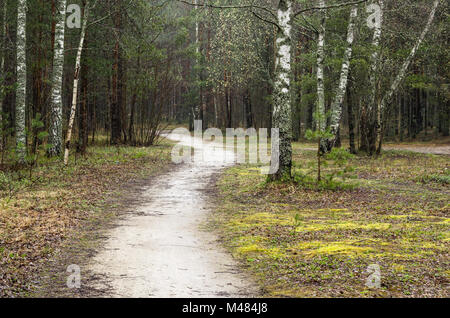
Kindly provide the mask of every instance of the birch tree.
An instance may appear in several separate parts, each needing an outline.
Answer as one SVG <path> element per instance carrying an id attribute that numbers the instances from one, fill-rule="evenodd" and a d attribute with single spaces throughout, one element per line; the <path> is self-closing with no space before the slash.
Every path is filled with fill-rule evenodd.
<path id="1" fill-rule="evenodd" d="M 273 180 L 279 180 L 285 177 L 291 177 L 292 159 L 292 116 L 291 112 L 292 106 L 290 86 L 292 41 L 291 37 L 292 25 L 294 18 L 308 11 L 321 10 L 322 14 L 326 9 L 337 8 L 362 3 L 368 0 L 362 0 L 325 6 L 325 0 L 320 0 L 320 7 L 313 6 L 293 12 L 293 0 L 279 0 L 275 11 L 269 7 L 256 5 L 254 1 L 248 4 L 222 6 L 205 3 L 205 6 L 221 9 L 241 9 L 250 10 L 254 16 L 264 22 L 275 25 L 277 29 L 276 44 L 276 61 L 274 85 L 274 90 L 272 98 L 273 102 L 272 127 L 279 129 L 279 152 L 274 142 L 274 149 L 272 149 L 272 156 L 279 158 L 279 168 L 278 172 L 271 176 Z M 195 6 L 197 2 L 192 3 L 185 0 L 177 0 L 186 4 Z M 261 12 L 265 13 L 267 17 L 261 16 Z"/>
<path id="2" fill-rule="evenodd" d="M 425 38 L 430 29 L 434 19 L 440 0 L 434 0 L 434 2 L 425 27 L 418 39 L 416 43 L 413 47 L 409 55 L 402 65 L 398 74 L 379 104 L 378 109 L 377 126 L 376 137 L 377 153 L 381 152 L 382 145 L 383 129 L 382 115 L 385 110 L 386 106 L 390 103 L 394 94 L 405 77 L 408 69 L 418 50 Z"/>
<path id="3" fill-rule="evenodd" d="M 326 122 L 325 109 L 325 102 L 324 79 L 324 74 L 325 44 L 325 33 L 326 11 L 324 10 L 325 4 L 324 0 L 319 0 L 320 14 L 320 24 L 318 32 L 317 57 L 317 70 L 316 74 L 317 78 L 317 107 L 316 114 L 318 115 L 316 118 L 316 129 L 321 132 L 325 131 Z"/>
<path id="4" fill-rule="evenodd" d="M 16 150 L 19 162 L 24 163 L 25 162 L 26 148 L 26 134 L 25 130 L 26 122 L 25 124 L 26 116 L 26 96 L 27 78 L 26 55 L 26 24 L 27 0 L 18 0 L 17 17 L 17 66 L 16 70 L 17 74 L 16 103 L 15 134 L 16 132 Z"/>
<path id="5" fill-rule="evenodd" d="M 65 144 L 64 160 L 64 164 L 67 165 L 69 158 L 70 144 L 72 136 L 72 130 L 73 128 L 77 105 L 78 89 L 79 78 L 81 66 L 81 58 L 87 26 L 89 16 L 90 4 L 90 0 L 86 0 L 85 4 L 84 9 L 83 21 L 81 30 L 80 41 L 78 47 L 75 64 L 74 80 L 73 87 L 72 98 L 72 102 L 69 121 L 67 134 Z"/>
<path id="6" fill-rule="evenodd" d="M 48 156 L 59 156 L 62 151 L 62 116 L 63 106 L 62 102 L 63 98 L 62 96 L 64 61 L 64 50 L 65 28 L 66 6 L 66 0 L 59 0 L 56 5 L 55 16 L 56 23 L 55 28 L 55 45 L 53 61 L 53 68 L 51 78 L 51 96 L 50 115 L 51 117 L 49 133 L 49 142 L 51 146 L 48 151 Z"/>
<path id="7" fill-rule="evenodd" d="M 284 177 L 291 177 L 292 159 L 292 146 L 291 142 L 292 136 L 292 130 L 291 109 L 292 105 L 290 91 L 291 61 L 291 36 L 292 0 L 280 0 L 277 11 L 278 30 L 276 43 L 277 45 L 277 53 L 275 73 L 276 78 L 275 80 L 273 101 L 274 105 L 273 116 L 273 127 L 279 129 L 279 171 L 273 175 L 273 179 L 281 180 Z M 277 155 L 277 149 L 272 149 L 272 156 Z"/>
<path id="8" fill-rule="evenodd" d="M 339 132 L 340 124 L 342 117 L 344 97 L 347 89 L 350 66 L 353 48 L 354 36 L 355 23 L 358 13 L 358 6 L 353 6 L 351 10 L 347 34 L 347 46 L 344 55 L 340 75 L 339 85 L 336 92 L 334 99 L 331 105 L 330 132 L 333 136 L 333 137 L 323 141 L 322 146 L 322 152 L 327 152 L 331 151 L 335 144 L 338 132 Z"/>
<path id="9" fill-rule="evenodd" d="M 372 42 L 372 48 L 373 52 L 370 59 L 371 63 L 368 80 L 369 84 L 369 93 L 362 108 L 360 125 L 361 135 L 361 145 L 360 149 L 367 152 L 372 153 L 375 151 L 375 142 L 374 138 L 375 132 L 375 115 L 374 117 L 375 110 L 377 86 L 377 78 L 379 62 L 379 50 L 382 33 L 384 1 L 382 0 L 378 0 L 366 7 L 366 11 L 371 14 L 368 19 L 368 26 L 374 30 Z"/>

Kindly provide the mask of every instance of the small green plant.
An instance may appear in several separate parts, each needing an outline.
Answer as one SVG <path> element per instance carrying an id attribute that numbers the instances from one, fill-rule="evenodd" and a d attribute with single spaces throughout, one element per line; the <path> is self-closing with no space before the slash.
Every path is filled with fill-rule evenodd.
<path id="1" fill-rule="evenodd" d="M 52 147 L 48 144 L 44 146 L 44 139 L 48 137 L 48 132 L 44 131 L 38 131 L 44 127 L 44 124 L 41 119 L 41 114 L 37 113 L 35 118 L 31 121 L 31 134 L 33 135 L 33 139 L 36 138 L 38 142 L 37 141 L 36 151 L 32 152 L 28 151 L 25 160 L 28 169 L 29 175 L 29 179 L 32 180 L 33 169 L 38 165 L 39 154 L 42 149 L 46 151 Z M 27 131 L 27 134 L 30 135 L 30 131 Z"/>
<path id="2" fill-rule="evenodd" d="M 309 169 L 317 169 L 317 177 L 314 183 L 314 180 L 309 173 L 296 173 L 294 176 L 294 181 L 301 186 L 308 188 L 314 188 L 322 190 L 335 190 L 352 187 L 352 185 L 346 184 L 345 181 L 349 178 L 354 178 L 354 168 L 347 163 L 354 157 L 351 153 L 344 149 L 340 148 L 334 148 L 328 153 L 323 153 L 321 145 L 322 141 L 333 137 L 329 129 L 318 129 L 314 130 L 308 130 L 306 133 L 306 139 L 317 142 L 318 147 L 317 154 L 317 162 L 309 167 Z M 326 117 L 319 114 L 315 114 L 315 119 L 317 123 L 326 121 Z"/>
<path id="3" fill-rule="evenodd" d="M 324 154 L 321 149 L 321 144 L 322 140 L 334 137 L 332 135 L 329 129 L 322 129 L 322 128 L 326 122 L 327 118 L 330 115 L 328 114 L 323 115 L 317 112 L 313 115 L 316 123 L 316 130 L 307 130 L 305 136 L 308 140 L 316 142 L 318 144 L 317 159 L 317 183 L 320 183 L 322 179 L 322 167 Z"/>
<path id="4" fill-rule="evenodd" d="M 424 184 L 427 184 L 432 182 L 441 184 L 445 185 L 450 184 L 450 169 L 445 168 L 442 173 L 438 174 L 424 175 L 420 177 L 418 177 L 418 182 L 420 182 Z"/>
<path id="5" fill-rule="evenodd" d="M 293 223 L 293 231 L 290 233 L 293 235 L 295 235 L 296 230 L 301 226 L 303 225 L 303 221 L 304 221 L 301 215 L 297 213 L 294 217 Z"/>

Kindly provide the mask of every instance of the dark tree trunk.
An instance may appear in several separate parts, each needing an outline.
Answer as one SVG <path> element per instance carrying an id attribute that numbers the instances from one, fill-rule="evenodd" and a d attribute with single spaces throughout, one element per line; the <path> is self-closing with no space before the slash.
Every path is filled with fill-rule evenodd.
<path id="1" fill-rule="evenodd" d="M 253 127 L 254 123 L 252 107 L 250 93 L 248 86 L 244 93 L 243 97 L 243 101 L 245 110 L 246 120 L 246 128 L 250 128 Z"/>
<path id="2" fill-rule="evenodd" d="M 350 85 L 347 89 L 347 104 L 348 118 L 349 134 L 350 152 L 353 154 L 357 153 L 356 152 L 355 139 L 355 126 L 354 105 L 353 96 Z"/>
<path id="3" fill-rule="evenodd" d="M 85 155 L 87 147 L 88 141 L 88 81 L 88 68 L 86 64 L 85 65 L 81 75 L 81 100 L 79 104 L 79 128 L 78 132 L 79 134 L 77 151 L 82 155 Z"/>
<path id="4" fill-rule="evenodd" d="M 121 112 L 122 104 L 122 85 L 120 82 L 123 69 L 122 68 L 120 40 L 120 36 L 119 31 L 121 27 L 121 14 L 120 9 L 115 9 L 117 10 L 114 17 L 114 23 L 116 31 L 116 40 L 114 52 L 114 59 L 112 81 L 112 95 L 110 115 L 111 117 L 111 138 L 110 143 L 115 146 L 121 142 L 122 134 L 122 110 Z"/>

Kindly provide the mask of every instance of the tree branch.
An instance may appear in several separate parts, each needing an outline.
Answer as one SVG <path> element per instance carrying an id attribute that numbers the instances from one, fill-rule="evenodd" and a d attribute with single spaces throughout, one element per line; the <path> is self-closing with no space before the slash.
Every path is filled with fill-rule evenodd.
<path id="1" fill-rule="evenodd" d="M 264 11 L 268 13 L 273 17 L 276 18 L 276 17 L 275 13 L 271 10 L 265 7 L 259 6 L 254 4 L 253 0 L 252 3 L 247 5 L 228 5 L 224 6 L 214 5 L 206 2 L 202 5 L 204 6 L 217 9 L 250 9 L 253 13 L 253 8 L 259 9 Z M 195 6 L 195 4 L 185 0 L 177 0 L 177 1 L 191 6 Z M 267 21 L 265 22 L 269 22 L 271 21 Z"/>
<path id="2" fill-rule="evenodd" d="M 361 0 L 357 1 L 349 2 L 338 4 L 323 7 L 317 6 L 319 7 L 312 7 L 300 10 L 296 12 L 293 16 L 293 18 L 294 18 L 301 14 L 305 12 L 319 10 L 325 10 L 334 8 L 338 8 L 348 6 L 356 5 L 367 2 L 369 0 Z"/>

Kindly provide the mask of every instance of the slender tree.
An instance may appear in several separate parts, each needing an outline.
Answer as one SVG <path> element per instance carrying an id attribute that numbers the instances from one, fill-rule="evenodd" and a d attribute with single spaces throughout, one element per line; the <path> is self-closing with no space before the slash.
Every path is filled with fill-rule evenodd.
<path id="1" fill-rule="evenodd" d="M 318 32 L 317 51 L 317 75 L 316 73 L 317 81 L 317 108 L 316 112 L 318 116 L 316 119 L 316 129 L 321 132 L 325 131 L 326 124 L 325 115 L 325 99 L 324 76 L 324 71 L 325 49 L 325 26 L 326 20 L 325 1 L 321 0 L 319 2 L 320 12 L 320 24 Z"/>
<path id="2" fill-rule="evenodd" d="M 279 180 L 285 177 L 291 177 L 292 159 L 292 140 L 291 99 L 290 88 L 291 66 L 291 48 L 292 44 L 291 33 L 292 27 L 291 23 L 292 19 L 292 0 L 280 0 L 279 3 L 277 13 L 278 22 L 277 43 L 276 74 L 273 97 L 273 127 L 279 129 L 280 142 L 279 147 L 279 169 L 277 173 L 273 175 L 273 179 Z M 275 149 L 272 149 L 273 155 L 277 155 Z"/>
<path id="3" fill-rule="evenodd" d="M 379 108 L 378 112 L 376 138 L 377 153 L 381 153 L 383 133 L 382 132 L 383 123 L 381 117 L 388 103 L 390 103 L 394 94 L 405 77 L 408 69 L 418 50 L 425 38 L 430 29 L 434 19 L 440 0 L 434 0 L 434 2 L 425 27 L 412 49 L 409 55 L 402 65 L 398 74 L 389 89 L 384 96 L 379 104 Z"/>
<path id="4" fill-rule="evenodd" d="M 64 51 L 65 28 L 66 6 L 66 0 L 57 0 L 55 14 L 55 18 L 56 22 L 55 27 L 55 42 L 53 62 L 53 68 L 51 76 L 51 93 L 50 116 L 49 140 L 50 146 L 48 149 L 48 156 L 59 156 L 62 152 L 62 142 L 63 138 L 62 133 L 62 123 L 63 101 L 62 93 L 63 89 Z"/>
<path id="5" fill-rule="evenodd" d="M 347 46 L 345 51 L 342 65 L 340 75 L 339 85 L 336 92 L 334 99 L 331 105 L 330 131 L 333 137 L 326 140 L 322 143 L 322 152 L 326 152 L 331 151 L 335 144 L 337 139 L 342 117 L 344 99 L 347 88 L 350 66 L 350 62 L 352 55 L 354 36 L 355 22 L 358 12 L 358 7 L 354 6 L 351 10 L 347 34 Z"/>
<path id="6" fill-rule="evenodd" d="M 86 0 L 84 7 L 83 21 L 81 31 L 80 39 L 77 51 L 77 56 L 76 56 L 74 77 L 72 97 L 72 104 L 71 108 L 69 121 L 67 134 L 65 143 L 64 164 L 67 165 L 69 160 L 70 142 L 71 144 L 72 133 L 76 112 L 77 105 L 78 89 L 79 78 L 81 67 L 81 57 L 83 49 L 84 41 L 86 33 L 88 18 L 89 20 L 90 0 Z"/>
<path id="7" fill-rule="evenodd" d="M 27 76 L 26 53 L 26 26 L 27 4 L 27 0 L 19 0 L 17 10 L 17 77 L 16 100 L 16 143 L 16 150 L 19 162 L 23 163 L 25 161 L 26 149 L 26 134 L 25 130 L 26 126 L 26 98 Z"/>

